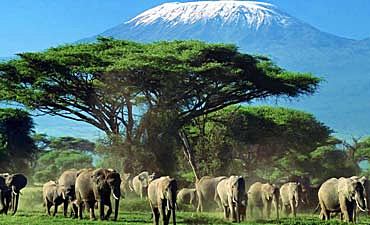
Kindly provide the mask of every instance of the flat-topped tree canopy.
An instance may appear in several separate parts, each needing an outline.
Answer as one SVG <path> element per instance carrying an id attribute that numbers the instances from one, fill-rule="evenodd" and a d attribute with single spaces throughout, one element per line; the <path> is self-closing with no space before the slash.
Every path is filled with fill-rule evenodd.
<path id="1" fill-rule="evenodd" d="M 59 46 L 42 52 L 19 54 L 20 58 L 0 64 L 0 99 L 8 101 L 14 101 L 33 109 L 49 114 L 89 123 L 109 134 L 119 134 L 123 129 L 127 138 L 132 138 L 132 132 L 136 123 L 132 108 L 145 105 L 144 109 L 154 109 L 169 110 L 177 114 L 176 123 L 179 128 L 194 118 L 223 108 L 230 105 L 273 96 L 297 97 L 314 93 L 321 79 L 306 73 L 289 72 L 277 66 L 266 57 L 254 56 L 239 52 L 235 45 L 223 44 L 210 44 L 199 41 L 181 41 L 141 43 L 104 38 L 100 38 L 97 42 Z"/>

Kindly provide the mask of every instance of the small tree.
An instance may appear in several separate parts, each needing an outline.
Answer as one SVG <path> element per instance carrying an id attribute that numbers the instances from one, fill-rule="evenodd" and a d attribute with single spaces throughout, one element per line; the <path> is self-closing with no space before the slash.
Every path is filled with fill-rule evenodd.
<path id="1" fill-rule="evenodd" d="M 6 172 L 14 173 L 15 172 L 19 172 L 28 173 L 31 166 L 32 166 L 32 162 L 36 155 L 37 149 L 31 136 L 33 132 L 33 121 L 29 114 L 23 110 L 17 109 L 0 109 L 0 170 Z"/>

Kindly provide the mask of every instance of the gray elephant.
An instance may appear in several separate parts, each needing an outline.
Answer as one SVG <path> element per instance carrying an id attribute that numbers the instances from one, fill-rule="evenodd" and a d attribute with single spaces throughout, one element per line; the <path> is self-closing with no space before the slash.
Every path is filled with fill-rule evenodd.
<path id="1" fill-rule="evenodd" d="M 149 180 L 151 180 L 154 175 L 149 175 L 149 173 L 148 171 L 144 171 L 132 178 L 132 185 L 135 193 L 140 196 L 141 199 L 147 195 L 147 191 Z"/>
<path id="2" fill-rule="evenodd" d="M 12 213 L 13 215 L 17 212 L 19 200 L 20 191 L 27 185 L 27 179 L 23 174 L 17 173 L 18 174 L 13 174 L 6 176 L 5 181 L 6 181 L 6 185 L 10 188 L 12 192 L 11 197 L 11 201 Z"/>
<path id="3" fill-rule="evenodd" d="M 362 184 L 357 180 L 349 178 L 342 178 L 332 178 L 324 182 L 321 186 L 318 192 L 319 203 L 321 208 L 320 217 L 323 220 L 330 220 L 330 212 L 341 212 L 343 219 L 347 222 L 353 222 L 354 211 L 357 205 L 358 208 L 363 211 L 366 211 L 366 200 L 364 194 L 364 188 Z"/>
<path id="4" fill-rule="evenodd" d="M 248 206 L 251 218 L 254 214 L 254 210 L 257 208 L 262 216 L 262 217 L 266 218 L 270 218 L 272 204 L 273 204 L 276 210 L 276 218 L 279 219 L 279 188 L 272 184 L 268 183 L 264 183 L 258 182 L 252 184 L 249 189 L 248 192 Z"/>
<path id="5" fill-rule="evenodd" d="M 0 214 L 5 213 L 6 215 L 10 206 L 11 198 L 11 190 L 6 184 L 5 179 L 4 177 L 0 175 Z"/>
<path id="6" fill-rule="evenodd" d="M 50 217 L 50 208 L 54 205 L 54 209 L 53 216 L 55 216 L 59 205 L 63 204 L 66 198 L 66 191 L 64 187 L 64 186 L 59 184 L 54 181 L 49 181 L 43 185 L 43 198 L 44 206 L 46 207 L 47 213 Z"/>
<path id="7" fill-rule="evenodd" d="M 177 183 L 175 179 L 168 177 L 170 176 L 164 176 L 166 177 L 161 177 L 154 180 L 149 184 L 148 189 L 148 197 L 151 208 L 152 209 L 154 225 L 159 225 L 159 218 L 162 217 L 163 225 L 168 225 L 171 217 L 171 211 L 172 215 L 173 224 L 176 225 L 176 212 L 175 214 L 176 206 L 176 201 Z"/>
<path id="8" fill-rule="evenodd" d="M 90 169 L 86 169 L 79 171 L 76 180 L 75 190 L 76 196 L 76 202 L 78 206 L 78 214 L 80 219 L 82 219 L 83 204 L 89 209 L 90 215 L 90 219 L 95 219 L 94 208 L 96 201 L 98 205 L 101 220 L 107 220 L 112 212 L 112 204 L 110 198 L 111 194 L 115 200 L 114 220 L 117 220 L 118 214 L 119 205 L 119 201 L 121 196 L 120 187 L 121 181 L 119 173 L 111 169 L 105 169 L 101 168 L 94 170 Z M 104 215 L 104 206 L 108 206 L 108 211 Z"/>
<path id="9" fill-rule="evenodd" d="M 240 222 L 241 218 L 240 212 L 241 212 L 240 208 L 244 204 L 245 206 L 245 181 L 243 177 L 239 176 L 230 176 L 229 178 L 221 180 L 218 184 L 216 190 L 215 198 L 219 198 L 224 210 L 224 219 L 230 219 L 234 222 Z"/>
<path id="10" fill-rule="evenodd" d="M 74 218 L 77 218 L 78 211 L 77 210 L 77 206 L 73 203 L 76 199 L 75 188 L 75 184 L 78 171 L 75 169 L 69 169 L 71 170 L 67 170 L 62 173 L 58 180 L 58 184 L 65 187 L 65 193 L 66 197 L 63 203 L 63 208 L 64 216 L 67 216 L 68 206 L 69 203 L 71 203 L 72 211 Z"/>
<path id="11" fill-rule="evenodd" d="M 120 184 L 121 192 L 122 196 L 124 197 L 129 193 L 134 191 L 132 182 L 133 178 L 131 173 L 122 173 L 121 176 L 121 186 Z"/>
<path id="12" fill-rule="evenodd" d="M 301 187 L 300 183 L 294 182 L 290 182 L 282 185 L 280 189 L 280 193 L 281 201 L 282 212 L 288 215 L 288 210 L 289 206 L 292 213 L 294 217 L 296 217 L 297 209 L 301 200 L 300 194 L 301 192 Z"/>
<path id="13" fill-rule="evenodd" d="M 192 205 L 195 209 L 196 205 L 197 196 L 196 193 L 196 189 L 194 188 L 184 188 L 180 190 L 177 195 L 177 201 L 178 205 L 187 204 Z"/>
<path id="14" fill-rule="evenodd" d="M 222 180 L 228 178 L 224 176 L 216 177 L 205 176 L 196 182 L 196 188 L 198 200 L 197 212 L 202 212 L 210 206 L 210 200 L 214 199 L 217 201 L 216 202 L 221 209 L 221 203 L 220 205 L 219 199 L 215 199 L 216 190 L 218 183 Z"/>

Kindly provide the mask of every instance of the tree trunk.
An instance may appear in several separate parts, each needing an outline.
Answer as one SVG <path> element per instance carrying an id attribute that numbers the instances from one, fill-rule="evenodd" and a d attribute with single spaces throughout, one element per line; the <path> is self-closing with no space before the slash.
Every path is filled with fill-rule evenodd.
<path id="1" fill-rule="evenodd" d="M 199 179 L 199 175 L 198 177 L 197 169 L 195 161 L 194 151 L 190 144 L 188 140 L 188 138 L 183 130 L 179 130 L 178 133 L 179 136 L 182 141 L 184 153 L 193 171 L 195 177 L 197 182 Z"/>

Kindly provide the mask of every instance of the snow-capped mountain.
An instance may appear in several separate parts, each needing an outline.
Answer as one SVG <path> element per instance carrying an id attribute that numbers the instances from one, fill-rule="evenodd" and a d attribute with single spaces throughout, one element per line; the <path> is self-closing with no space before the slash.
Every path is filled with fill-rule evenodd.
<path id="1" fill-rule="evenodd" d="M 163 40 L 186 39 L 198 39 L 210 42 L 223 42 L 236 44 L 243 52 L 268 55 L 278 64 L 290 70 L 307 71 L 325 79 L 318 94 L 312 97 L 308 97 L 297 103 L 290 103 L 288 105 L 314 113 L 321 120 L 339 132 L 346 135 L 357 135 L 370 134 L 370 118 L 367 114 L 370 110 L 370 39 L 356 40 L 340 37 L 322 31 L 288 14 L 271 4 L 252 1 L 197 1 L 182 3 L 176 2 L 163 4 L 148 10 L 121 24 L 105 31 L 98 35 L 144 42 Z M 82 40 L 87 41 L 95 40 L 96 36 Z"/>
<path id="2" fill-rule="evenodd" d="M 180 2 L 166 3 L 146 11 L 127 22 L 124 24 L 132 24 L 135 26 L 143 26 L 158 23 L 168 23 L 169 26 L 174 26 L 184 24 L 207 23 L 208 21 L 217 20 L 221 26 L 231 26 L 236 24 L 258 30 L 262 26 L 270 25 L 274 23 L 282 26 L 286 26 L 292 21 L 289 16 L 281 12 L 274 6 L 270 4 L 261 2 L 233 1 L 200 1 L 200 2 L 178 3 Z"/>

